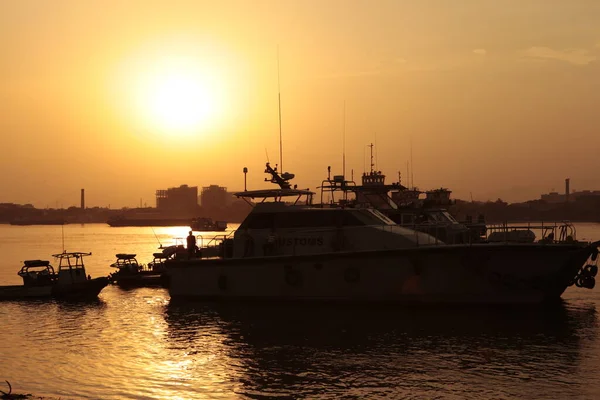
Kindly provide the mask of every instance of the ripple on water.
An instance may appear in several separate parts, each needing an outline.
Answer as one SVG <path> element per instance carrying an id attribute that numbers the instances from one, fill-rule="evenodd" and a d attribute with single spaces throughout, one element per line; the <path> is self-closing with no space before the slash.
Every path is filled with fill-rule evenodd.
<path id="1" fill-rule="evenodd" d="M 141 289 L 127 292 L 112 286 L 104 289 L 98 302 L 78 304 L 55 302 L 2 303 L 0 313 L 6 327 L 0 333 L 0 352 L 8 362 L 0 366 L 1 377 L 14 382 L 25 382 L 28 391 L 61 398 L 118 399 L 158 398 L 286 398 L 372 398 L 376 397 L 409 398 L 466 398 L 581 397 L 598 394 L 593 369 L 599 358 L 597 313 L 593 305 L 578 303 L 548 308 L 512 309 L 477 309 L 385 308 L 283 305 L 256 305 L 196 303 L 171 304 L 164 289 Z"/>

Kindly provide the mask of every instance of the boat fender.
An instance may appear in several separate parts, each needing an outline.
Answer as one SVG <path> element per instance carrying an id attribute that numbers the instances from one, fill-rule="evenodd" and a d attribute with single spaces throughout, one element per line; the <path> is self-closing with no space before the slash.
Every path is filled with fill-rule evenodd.
<path id="1" fill-rule="evenodd" d="M 597 266 L 592 264 L 589 264 L 585 266 L 583 271 L 587 277 L 588 276 L 594 277 L 596 276 L 598 272 L 598 268 Z"/>
<path id="2" fill-rule="evenodd" d="M 350 267 L 351 268 L 347 268 L 344 272 L 344 278 L 346 282 L 350 283 L 354 283 L 359 281 L 360 279 L 360 272 L 358 269 Z"/>
<path id="3" fill-rule="evenodd" d="M 220 275 L 217 282 L 219 289 L 223 290 L 223 291 L 227 290 L 228 286 L 228 280 L 226 275 Z"/>
<path id="4" fill-rule="evenodd" d="M 285 272 L 285 279 L 288 284 L 295 287 L 301 286 L 302 282 L 302 275 L 299 271 L 290 269 Z"/>
<path id="5" fill-rule="evenodd" d="M 578 280 L 576 284 L 578 287 L 588 288 L 586 289 L 593 289 L 595 286 L 595 278 L 594 278 L 590 276 L 583 276 L 578 279 Z"/>

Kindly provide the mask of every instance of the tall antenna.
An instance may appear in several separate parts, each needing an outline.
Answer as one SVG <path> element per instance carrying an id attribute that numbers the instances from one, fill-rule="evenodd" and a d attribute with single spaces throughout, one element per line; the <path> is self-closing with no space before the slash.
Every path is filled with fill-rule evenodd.
<path id="1" fill-rule="evenodd" d="M 406 165 L 407 170 L 407 174 L 406 177 L 407 175 L 406 181 L 407 179 L 407 188 L 410 189 L 410 176 L 409 163 L 407 160 Z"/>
<path id="2" fill-rule="evenodd" d="M 376 171 L 378 170 L 377 163 L 378 165 L 377 148 L 377 144 L 376 131 L 374 135 L 375 137 L 375 144 L 374 142 L 375 150 L 375 169 Z"/>
<path id="3" fill-rule="evenodd" d="M 345 160 L 345 138 L 346 118 L 346 103 L 344 99 L 343 116 L 343 171 L 344 181 L 345 179 L 345 169 L 346 165 Z"/>
<path id="4" fill-rule="evenodd" d="M 280 150 L 280 161 L 279 165 L 280 169 L 280 172 L 284 172 L 283 168 L 282 157 L 282 129 L 281 106 L 281 102 L 280 79 L 280 74 L 279 51 L 279 46 L 277 46 L 277 56 L 278 78 L 278 92 L 279 114 L 279 128 Z"/>
<path id="5" fill-rule="evenodd" d="M 370 171 L 372 174 L 374 165 L 373 160 L 373 148 L 374 146 L 372 142 L 371 144 L 366 147 L 370 147 Z"/>
<path id="6" fill-rule="evenodd" d="M 63 253 L 65 253 L 65 249 L 64 234 L 64 220 L 63 223 L 61 225 L 62 241 L 62 245 Z"/>
<path id="7" fill-rule="evenodd" d="M 414 189 L 414 170 L 413 161 L 412 142 L 412 136 L 410 136 L 410 158 L 411 172 L 410 170 L 411 176 L 411 184 Z"/>
<path id="8" fill-rule="evenodd" d="M 363 174 L 366 174 L 366 160 L 365 162 L 366 156 L 366 147 L 364 147 L 363 150 Z"/>

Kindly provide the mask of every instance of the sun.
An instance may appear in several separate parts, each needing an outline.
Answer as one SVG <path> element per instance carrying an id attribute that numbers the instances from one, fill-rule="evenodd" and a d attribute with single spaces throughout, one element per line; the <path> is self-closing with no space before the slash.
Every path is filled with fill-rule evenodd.
<path id="1" fill-rule="evenodd" d="M 146 68 L 143 74 L 138 77 L 137 97 L 136 104 L 141 118 L 149 128 L 169 135 L 180 135 L 197 133 L 208 128 L 218 116 L 221 108 L 221 92 L 217 84 L 219 77 L 198 62 L 184 61 L 170 62 L 163 62 Z"/>
<path id="2" fill-rule="evenodd" d="M 149 117 L 162 129 L 181 131 L 188 131 L 198 128 L 211 116 L 214 111 L 211 95 L 207 86 L 198 76 L 194 76 L 184 71 L 174 71 L 159 78 L 151 84 L 148 102 Z"/>

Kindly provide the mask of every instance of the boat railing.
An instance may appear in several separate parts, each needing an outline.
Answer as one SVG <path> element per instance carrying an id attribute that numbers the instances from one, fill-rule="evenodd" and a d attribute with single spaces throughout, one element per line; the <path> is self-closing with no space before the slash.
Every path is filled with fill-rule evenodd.
<path id="1" fill-rule="evenodd" d="M 218 257 L 227 258 L 227 253 L 224 249 L 225 244 L 227 240 L 232 240 L 235 231 L 231 231 L 223 234 L 217 235 L 213 235 L 206 238 L 201 235 L 196 235 L 198 246 L 200 253 L 200 258 L 209 258 Z"/>
<path id="2" fill-rule="evenodd" d="M 485 235 L 483 239 L 488 242 L 506 242 L 504 243 L 524 242 L 545 244 L 568 243 L 572 243 L 577 241 L 575 225 L 567 221 L 557 222 L 543 222 L 529 222 L 524 224 L 514 223 L 487 224 Z"/>

